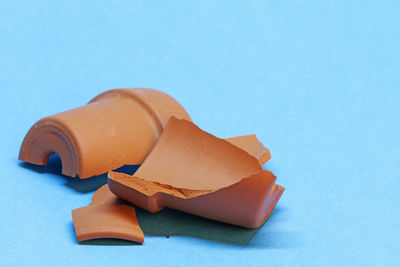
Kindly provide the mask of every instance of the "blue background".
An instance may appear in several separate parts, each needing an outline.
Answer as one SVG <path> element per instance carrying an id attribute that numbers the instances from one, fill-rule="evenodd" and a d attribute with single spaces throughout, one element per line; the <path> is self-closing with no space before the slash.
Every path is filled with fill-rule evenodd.
<path id="1" fill-rule="evenodd" d="M 400 163 L 400 1 L 392 1 L 192 1 L 16 1 L 0 0 L 0 72 L 1 108 L 0 195 L 0 262 L 0 266 L 123 265 L 235 265 L 241 266 L 282 265 L 370 265 L 391 266 L 398 265 L 400 260 Z M 104 90 L 121 87 L 149 87 L 163 90 L 179 100 L 201 128 L 221 137 L 255 133 L 272 152 L 272 160 L 265 166 L 278 176 L 278 181 L 286 190 L 273 215 L 246 246 L 195 237 L 176 235 L 170 237 L 146 235 L 144 245 L 110 245 L 78 244 L 73 231 L 71 210 L 88 204 L 94 188 L 100 180 L 75 181 L 43 168 L 26 167 L 17 160 L 20 145 L 25 134 L 33 123 L 42 117 L 82 105 Z M 220 227 L 219 234 L 224 235 L 225 227 Z"/>

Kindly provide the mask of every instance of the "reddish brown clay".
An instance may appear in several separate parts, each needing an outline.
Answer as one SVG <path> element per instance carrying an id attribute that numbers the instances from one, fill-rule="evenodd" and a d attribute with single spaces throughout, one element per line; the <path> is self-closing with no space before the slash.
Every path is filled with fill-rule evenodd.
<path id="1" fill-rule="evenodd" d="M 95 192 L 92 198 L 92 201 L 89 206 L 76 209 L 72 211 L 72 216 L 75 228 L 76 235 L 79 242 L 92 239 L 103 238 L 116 238 L 129 240 L 139 243 L 143 243 L 144 239 L 143 233 L 137 221 L 134 207 L 124 204 L 126 202 L 119 199 L 109 190 L 108 185 L 104 185 Z"/>
<path id="2" fill-rule="evenodd" d="M 33 125 L 25 137 L 20 150 L 19 159 L 26 162 L 45 166 L 51 154 L 56 153 L 60 156 L 62 163 L 62 173 L 68 176 L 86 178 L 104 173 L 127 164 L 141 164 L 151 150 L 158 139 L 170 116 L 174 116 L 190 120 L 189 115 L 175 99 L 163 92 L 151 89 L 135 88 L 137 89 L 116 89 L 107 91 L 97 96 L 86 105 L 41 119 Z"/>
<path id="3" fill-rule="evenodd" d="M 263 166 L 267 161 L 271 159 L 271 155 L 269 149 L 265 148 L 263 144 L 259 141 L 255 134 L 251 135 L 247 135 L 234 137 L 230 138 L 226 138 L 225 140 L 249 153 L 251 155 L 259 160 L 261 166 Z"/>
<path id="4" fill-rule="evenodd" d="M 101 204 L 99 205 L 91 205 L 73 210 L 72 214 L 76 235 L 79 242 L 92 239 L 103 238 L 114 238 L 130 240 L 139 243 L 143 243 L 144 239 L 143 233 L 137 221 L 134 207 L 123 205 Z"/>
<path id="5" fill-rule="evenodd" d="M 275 184 L 275 176 L 270 172 L 262 169 L 258 160 L 247 152 L 224 140 L 203 131 L 187 120 L 181 120 L 171 117 L 157 144 L 141 166 L 133 176 L 116 172 L 109 171 L 109 189 L 119 197 L 151 212 L 156 212 L 165 207 L 169 207 L 215 220 L 251 228 L 257 228 L 267 219 L 283 192 L 284 188 Z"/>
<path id="6" fill-rule="evenodd" d="M 101 205 L 99 204 L 120 205 L 127 204 L 124 200 L 120 199 L 114 194 L 110 191 L 108 185 L 106 184 L 96 190 L 92 197 L 90 205 Z"/>

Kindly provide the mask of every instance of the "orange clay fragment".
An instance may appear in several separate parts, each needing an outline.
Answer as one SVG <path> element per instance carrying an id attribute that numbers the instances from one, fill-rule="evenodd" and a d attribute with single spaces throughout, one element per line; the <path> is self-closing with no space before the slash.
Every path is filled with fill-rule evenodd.
<path id="1" fill-rule="evenodd" d="M 124 201 L 119 199 L 108 189 L 108 185 L 104 185 L 94 193 L 91 204 L 88 206 L 76 209 L 72 211 L 72 216 L 75 228 L 76 235 L 79 242 L 92 239 L 103 238 L 115 238 L 128 240 L 139 243 L 143 243 L 144 239 L 144 235 L 138 223 L 136 216 L 134 207 L 124 204 Z"/>
<path id="2" fill-rule="evenodd" d="M 120 199 L 114 194 L 110 191 L 108 185 L 106 184 L 96 190 L 92 197 L 90 205 L 101 205 L 105 204 L 114 205 L 120 205 L 127 204 L 124 200 Z"/>
<path id="3" fill-rule="evenodd" d="M 225 140 L 238 147 L 244 150 L 259 160 L 261 166 L 263 166 L 267 161 L 271 159 L 271 155 L 269 149 L 265 148 L 261 142 L 257 139 L 256 135 L 252 134 L 254 135 L 247 135 L 228 138 L 225 139 Z"/>
<path id="4" fill-rule="evenodd" d="M 122 205 L 118 206 L 114 205 L 105 204 L 103 205 L 91 205 L 73 210 L 72 215 L 74 223 L 76 236 L 79 242 L 92 239 L 103 238 L 113 238 L 124 239 L 139 243 L 143 243 L 144 239 L 144 236 L 136 218 L 135 210 L 132 206 Z"/>
<path id="5" fill-rule="evenodd" d="M 172 208 L 208 218 L 249 228 L 258 228 L 268 217 L 285 189 L 275 183 L 276 177 L 270 172 L 262 169 L 258 160 L 247 152 L 226 141 L 201 130 L 194 124 L 186 120 L 181 120 L 171 117 L 157 144 L 141 166 L 133 176 L 122 173 L 110 171 L 108 184 L 111 191 L 117 196 L 151 212 L 156 212 L 166 207 Z"/>
<path id="6" fill-rule="evenodd" d="M 190 117 L 183 107 L 172 97 L 160 91 L 151 89 L 135 88 L 137 89 L 116 89 L 107 91 L 97 96 L 86 105 L 50 116 L 44 118 L 35 123 L 28 132 L 25 137 L 20 150 L 19 159 L 26 162 L 39 165 L 46 165 L 48 159 L 54 152 L 60 156 L 62 163 L 62 173 L 68 176 L 86 178 L 104 173 L 110 170 L 118 168 L 126 164 L 133 165 L 141 164 L 153 147 L 158 139 L 170 116 L 174 116 L 190 120 Z"/>

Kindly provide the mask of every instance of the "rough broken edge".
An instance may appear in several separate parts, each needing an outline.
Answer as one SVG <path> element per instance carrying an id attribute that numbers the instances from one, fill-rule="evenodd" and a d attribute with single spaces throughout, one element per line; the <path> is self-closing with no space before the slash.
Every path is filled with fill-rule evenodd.
<path id="1" fill-rule="evenodd" d="M 244 150 L 256 158 L 257 158 L 260 163 L 261 167 L 262 166 L 268 161 L 271 159 L 271 154 L 269 149 L 268 149 L 260 142 L 255 134 L 250 134 L 252 135 L 235 136 L 237 137 L 226 138 L 225 140 L 238 147 Z"/>
<path id="2" fill-rule="evenodd" d="M 168 185 L 163 185 L 125 174 L 111 171 L 108 175 L 109 177 L 108 182 L 110 190 L 121 198 L 136 205 L 137 206 L 153 213 L 158 212 L 167 207 L 215 220 L 248 228 L 258 228 L 269 217 L 285 189 L 285 188 L 275 183 L 275 176 L 269 171 L 264 170 L 260 173 L 249 177 L 244 178 L 239 182 L 224 188 L 213 191 L 192 190 L 175 188 Z M 238 211 L 237 207 L 247 202 L 254 200 L 254 196 L 257 196 L 258 206 L 254 202 L 246 208 Z M 218 202 L 227 200 L 225 199 L 230 198 L 230 207 L 218 207 Z M 203 210 L 209 208 L 216 210 L 211 215 Z M 227 212 L 231 214 L 227 217 L 224 216 Z M 152 191 L 145 190 L 152 187 Z M 252 190 L 252 194 L 247 193 Z"/>
<path id="3" fill-rule="evenodd" d="M 201 216 L 216 220 L 251 228 L 257 228 L 267 219 L 283 192 L 285 188 L 275 184 L 275 176 L 271 173 L 260 168 L 259 173 L 244 177 L 235 183 L 225 187 L 221 187 L 214 190 L 195 190 L 188 188 L 179 188 L 170 185 L 144 179 L 139 177 L 111 171 L 108 173 L 110 190 L 119 197 L 128 201 L 151 212 L 156 212 L 165 207 L 173 208 Z M 239 207 L 244 203 L 249 202 L 243 210 L 253 209 L 253 213 L 245 214 L 241 214 L 242 217 L 226 214 L 226 209 L 220 209 L 224 216 L 221 216 L 212 211 L 218 209 L 216 206 L 219 202 L 204 204 L 203 208 L 199 207 L 194 209 L 190 209 L 190 202 L 196 206 L 198 201 L 208 202 L 211 198 L 215 200 L 240 197 L 244 198 L 235 205 L 229 203 L 229 206 Z M 203 131 L 191 122 L 181 120 L 171 117 L 170 121 L 175 123 L 191 124 L 192 130 L 201 132 L 214 140 L 218 139 L 221 143 L 226 142 L 233 146 L 233 144 Z M 251 185 L 252 181 L 260 181 L 260 178 L 264 183 L 264 187 L 257 188 Z M 168 125 L 156 146 L 150 154 L 159 146 L 164 134 L 168 132 Z M 254 158 L 249 152 L 235 148 L 237 153 L 244 153 Z M 258 192 L 256 199 L 247 192 Z M 239 190 L 242 187 L 252 188 L 252 191 Z M 231 214 L 236 214 L 241 213 L 236 210 L 231 210 Z M 228 196 L 232 190 L 235 194 Z M 262 206 L 262 210 L 257 208 Z M 258 206 L 253 204 L 257 202 Z M 273 176 L 273 180 L 269 179 Z"/>

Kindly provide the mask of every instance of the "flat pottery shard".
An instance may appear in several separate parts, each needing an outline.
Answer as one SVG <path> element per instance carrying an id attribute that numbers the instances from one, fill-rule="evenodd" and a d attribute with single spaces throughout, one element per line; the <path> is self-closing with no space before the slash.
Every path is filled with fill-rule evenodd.
<path id="1" fill-rule="evenodd" d="M 139 225 L 136 217 L 135 208 L 126 204 L 126 202 L 120 199 L 111 192 L 106 184 L 97 190 L 92 197 L 92 201 L 89 206 L 87 206 L 73 210 L 72 215 L 76 236 L 79 242 L 92 239 L 105 238 L 115 238 L 128 240 L 139 243 L 143 243 L 144 239 L 144 235 L 142 230 Z"/>
<path id="2" fill-rule="evenodd" d="M 125 205 L 101 204 L 96 204 L 76 209 L 72 211 L 72 216 L 75 228 L 76 236 L 79 242 L 92 239 L 103 238 L 115 238 L 128 240 L 139 243 L 143 243 L 144 239 L 144 236 L 136 218 L 135 210 L 133 207 Z"/>
<path id="3" fill-rule="evenodd" d="M 216 220 L 250 228 L 257 228 L 267 219 L 285 189 L 275 184 L 275 177 L 272 173 L 261 168 L 259 160 L 242 149 L 229 142 L 205 132 L 189 121 L 171 117 L 165 129 L 156 145 L 141 166 L 133 176 L 111 171 L 109 173 L 109 188 L 117 196 L 151 212 L 157 212 L 163 208 L 168 207 Z"/>

